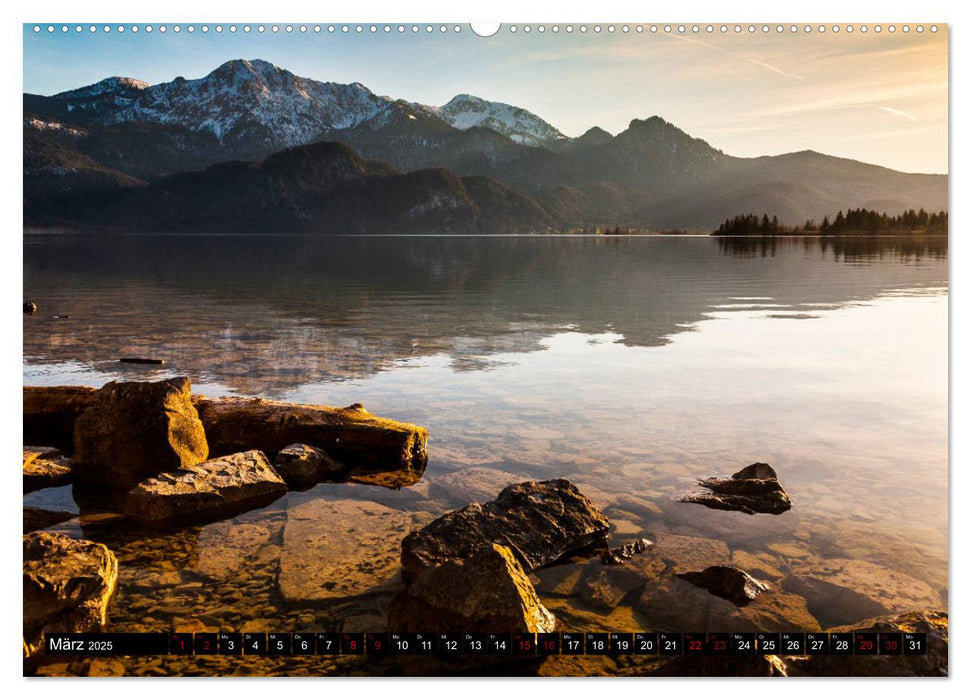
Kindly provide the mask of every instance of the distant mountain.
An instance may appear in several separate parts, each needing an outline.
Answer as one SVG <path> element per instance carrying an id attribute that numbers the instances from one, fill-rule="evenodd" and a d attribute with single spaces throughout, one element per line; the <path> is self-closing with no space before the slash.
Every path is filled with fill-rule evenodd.
<path id="1" fill-rule="evenodd" d="M 433 113 L 444 119 L 448 124 L 459 130 L 465 130 L 475 127 L 489 128 L 508 137 L 516 143 L 532 146 L 550 145 L 568 138 L 556 128 L 536 115 L 524 109 L 500 102 L 491 102 L 469 94 L 459 94 L 442 107 L 426 107 Z"/>
<path id="2" fill-rule="evenodd" d="M 232 60 L 202 78 L 150 85 L 132 78 L 114 77 L 51 97 L 24 94 L 25 222 L 47 221 L 35 204 L 46 201 L 57 212 L 56 199 L 73 212 L 98 210 L 96 204 L 82 205 L 75 193 L 84 191 L 94 203 L 105 188 L 138 193 L 139 208 L 182 177 L 210 186 L 231 181 L 262 201 L 282 206 L 288 200 L 251 173 L 283 173 L 265 164 L 287 162 L 303 178 L 314 169 L 293 155 L 279 162 L 274 154 L 321 142 L 343 142 L 361 162 L 380 161 L 384 170 L 360 175 L 371 184 L 346 190 L 355 197 L 371 186 L 384 193 L 394 183 L 410 192 L 448 191 L 467 206 L 465 220 L 439 209 L 423 221 L 432 228 L 435 220 L 452 230 L 461 219 L 478 228 L 487 222 L 516 229 L 532 226 L 714 229 L 724 219 L 748 211 L 769 212 L 786 224 L 800 224 L 852 206 L 896 213 L 908 208 L 947 209 L 947 176 L 909 174 L 812 152 L 742 159 L 724 153 L 657 116 L 634 120 L 615 136 L 595 126 L 578 138 L 568 138 L 539 116 L 515 106 L 462 93 L 440 107 L 376 95 L 363 85 L 322 82 L 297 76 L 263 60 Z M 300 201 L 296 221 L 301 225 L 331 209 Z M 237 166 L 217 164 L 246 161 L 248 177 L 237 181 Z M 200 217 L 186 212 L 185 227 L 202 225 Z M 409 171 L 439 171 L 409 180 Z M 348 207 L 337 218 L 346 224 L 354 207 Z M 319 181 L 312 192 L 334 194 L 333 186 L 321 190 Z M 173 199 L 173 206 L 188 206 L 189 198 Z M 381 218 L 370 215 L 366 228 Z M 503 212 L 492 216 L 490 205 Z"/>

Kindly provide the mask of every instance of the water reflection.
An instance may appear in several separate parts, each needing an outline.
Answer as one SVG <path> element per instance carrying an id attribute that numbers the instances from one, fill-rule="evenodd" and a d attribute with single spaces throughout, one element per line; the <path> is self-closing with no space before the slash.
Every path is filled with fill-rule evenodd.
<path id="1" fill-rule="evenodd" d="M 754 306 L 783 316 L 788 309 L 808 318 L 814 309 L 834 307 L 873 297 L 889 289 L 939 287 L 946 282 L 946 239 L 914 238 L 795 239 L 707 238 L 512 238 L 88 237 L 36 237 L 25 240 L 24 295 L 41 305 L 37 314 L 24 318 L 24 352 L 28 383 L 79 383 L 84 376 L 102 381 L 170 376 L 174 371 L 237 393 L 282 396 L 306 383 L 363 378 L 423 358 L 446 355 L 454 372 L 477 371 L 501 366 L 500 356 L 542 350 L 544 338 L 568 330 L 591 334 L 615 333 L 625 345 L 655 347 L 692 328 L 712 312 L 749 299 L 763 302 Z M 166 369 L 118 364 L 123 355 L 165 359 Z M 906 267 L 869 264 L 886 258 L 908 263 Z M 845 263 L 864 263 L 850 273 Z"/>

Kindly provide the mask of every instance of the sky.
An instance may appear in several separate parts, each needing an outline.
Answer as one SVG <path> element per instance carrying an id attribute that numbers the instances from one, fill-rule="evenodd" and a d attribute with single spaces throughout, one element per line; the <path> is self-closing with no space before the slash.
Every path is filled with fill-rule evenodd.
<path id="1" fill-rule="evenodd" d="M 24 25 L 24 92 L 50 95 L 119 74 L 153 83 L 202 77 L 227 60 L 262 58 L 301 76 L 324 81 L 362 83 L 376 93 L 428 104 L 443 104 L 459 92 L 526 107 L 572 137 L 596 125 L 616 135 L 634 119 L 657 115 L 729 154 L 747 157 L 813 150 L 911 172 L 948 172 L 948 47 L 946 26 L 935 32 L 873 32 L 806 32 L 746 31 L 684 32 L 621 32 L 565 30 L 524 32 L 521 25 L 514 34 L 506 24 L 493 38 L 478 37 L 464 24 L 459 32 L 392 31 L 350 32 L 291 33 L 223 32 L 180 31 L 125 33 L 97 31 L 33 32 L 33 25 Z"/>

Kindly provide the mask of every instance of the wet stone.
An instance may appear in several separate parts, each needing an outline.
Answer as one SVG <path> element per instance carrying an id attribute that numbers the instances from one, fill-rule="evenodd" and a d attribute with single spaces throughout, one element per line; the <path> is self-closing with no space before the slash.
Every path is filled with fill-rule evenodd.
<path id="1" fill-rule="evenodd" d="M 429 498 L 446 501 L 450 504 L 466 504 L 475 502 L 482 503 L 490 500 L 503 489 L 512 484 L 522 481 L 523 476 L 495 469 L 475 467 L 449 473 L 429 479 Z"/>
<path id="2" fill-rule="evenodd" d="M 744 607 L 753 601 L 762 593 L 769 588 L 767 584 L 754 578 L 744 571 L 734 567 L 724 566 L 711 566 L 699 572 L 689 572 L 678 574 L 683 579 L 706 590 L 710 593 L 725 599 L 740 607 Z"/>
<path id="3" fill-rule="evenodd" d="M 507 547 L 491 543 L 461 561 L 450 561 L 425 570 L 392 602 L 388 616 L 388 628 L 395 631 L 408 632 L 442 632 L 460 630 L 470 632 L 552 632 L 556 625 L 556 620 L 540 601 L 523 568 Z"/>
<path id="4" fill-rule="evenodd" d="M 701 490 L 684 494 L 679 498 L 681 502 L 701 504 L 713 509 L 738 511 L 748 514 L 765 513 L 780 514 L 791 509 L 791 499 L 778 480 L 773 468 L 766 463 L 755 463 L 735 473 L 729 478 L 712 477 L 698 480 Z"/>
<path id="5" fill-rule="evenodd" d="M 558 479 L 544 482 L 527 482 L 508 487 L 494 500 L 484 504 L 475 503 L 440 517 L 421 530 L 408 536 L 401 544 L 401 560 L 406 578 L 416 576 L 426 568 L 451 560 L 466 558 L 481 549 L 482 545 L 493 542 L 509 547 L 527 572 L 556 561 L 568 554 L 605 547 L 609 524 L 606 517 L 567 480 Z"/>
<path id="6" fill-rule="evenodd" d="M 286 481 L 301 484 L 310 484 L 326 481 L 340 480 L 347 475 L 348 468 L 334 459 L 325 451 L 312 446 L 300 443 L 296 443 L 285 447 L 278 452 L 274 465 L 276 470 Z"/>

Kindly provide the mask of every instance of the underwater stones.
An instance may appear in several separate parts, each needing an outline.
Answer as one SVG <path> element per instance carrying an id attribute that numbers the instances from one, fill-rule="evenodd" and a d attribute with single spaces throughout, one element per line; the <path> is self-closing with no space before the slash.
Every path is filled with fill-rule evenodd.
<path id="1" fill-rule="evenodd" d="M 667 533 L 659 533 L 652 553 L 666 563 L 673 573 L 683 573 L 700 570 L 712 565 L 727 565 L 730 561 L 730 554 L 727 544 L 720 540 Z"/>
<path id="2" fill-rule="evenodd" d="M 353 597 L 386 593 L 400 588 L 399 565 L 399 543 L 416 525 L 414 515 L 369 501 L 345 500 L 329 501 L 316 498 L 289 507 L 283 533 L 283 543 L 280 558 L 279 589 L 284 599 L 291 604 L 313 605 Z"/>
<path id="3" fill-rule="evenodd" d="M 185 376 L 154 382 L 110 382 L 96 392 L 92 405 L 81 414 L 74 426 L 74 450 L 73 461 L 78 470 L 78 479 L 86 483 L 114 487 L 129 486 L 146 477 L 168 471 L 188 468 L 205 461 L 208 455 L 206 436 L 191 398 L 189 381 Z"/>
<path id="4" fill-rule="evenodd" d="M 63 535 L 41 532 L 35 532 L 23 536 L 23 628 L 25 657 L 31 657 L 43 648 L 43 635 L 45 631 L 92 632 L 102 630 L 107 621 L 107 608 L 117 588 L 118 564 L 114 554 L 103 545 L 85 540 L 75 540 Z"/>
<path id="5" fill-rule="evenodd" d="M 267 504 L 286 493 L 286 485 L 269 463 L 263 453 L 257 450 L 220 457 L 176 471 L 162 473 L 144 480 L 132 488 L 126 495 L 123 511 L 126 516 L 152 526 L 165 526 L 218 518 Z"/>
<path id="6" fill-rule="evenodd" d="M 714 509 L 738 511 L 748 514 L 763 513 L 780 514 L 791 509 L 791 502 L 787 493 L 778 481 L 775 471 L 770 465 L 763 463 L 755 463 L 744 468 L 726 479 L 714 477 L 699 480 L 700 491 L 683 494 L 679 500 L 688 503 L 697 503 Z"/>
<path id="7" fill-rule="evenodd" d="M 23 492 L 27 493 L 45 488 L 67 484 L 73 480 L 74 474 L 70 460 L 63 456 L 57 448 L 43 447 L 32 447 L 24 446 L 23 451 Z"/>
<path id="8" fill-rule="evenodd" d="M 683 579 L 739 606 L 743 607 L 755 600 L 758 596 L 769 588 L 767 584 L 754 578 L 745 572 L 737 568 L 728 566 L 710 566 L 700 572 L 689 572 L 677 574 Z"/>
<path id="9" fill-rule="evenodd" d="M 892 676 L 923 677 L 948 675 L 948 658 L 949 624 L 947 613 L 931 609 L 909 611 L 895 616 L 883 616 L 858 622 L 844 627 L 831 628 L 829 632 L 913 632 L 926 634 L 926 653 L 909 655 L 822 655 L 798 657 L 781 657 L 787 676 Z"/>
<path id="10" fill-rule="evenodd" d="M 452 631 L 475 632 L 552 632 L 557 624 L 554 616 L 543 606 L 520 563 L 509 548 L 493 543 L 488 543 L 462 560 L 447 561 L 438 566 L 424 569 L 392 603 L 388 615 L 388 629 L 393 632 L 427 632 L 436 633 Z"/>
<path id="11" fill-rule="evenodd" d="M 287 446 L 280 450 L 274 463 L 275 469 L 286 481 L 294 483 L 311 484 L 331 480 L 340 479 L 347 474 L 347 467 L 333 459 L 323 450 L 306 444 L 296 443 Z"/>
<path id="12" fill-rule="evenodd" d="M 454 503 L 468 504 L 474 502 L 483 502 L 491 499 L 505 487 L 522 480 L 522 477 L 511 473 L 489 468 L 474 467 L 442 475 L 429 480 L 429 497 Z"/>
<path id="13" fill-rule="evenodd" d="M 540 482 L 526 482 L 505 488 L 494 500 L 484 504 L 474 503 L 440 517 L 419 531 L 409 535 L 401 542 L 401 561 L 405 580 L 413 578 L 426 568 L 451 560 L 467 558 L 490 542 L 509 547 L 527 572 L 549 564 L 568 554 L 605 547 L 609 524 L 606 517 L 571 483 L 562 479 Z"/>
<path id="14" fill-rule="evenodd" d="M 784 588 L 805 598 L 811 611 L 824 626 L 850 624 L 863 619 L 917 609 L 934 609 L 941 603 L 940 597 L 931 586 L 904 573 L 861 560 L 831 559 L 795 568 L 781 583 Z"/>

